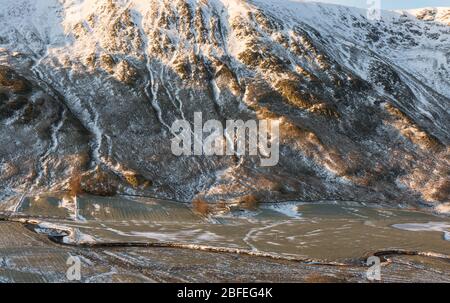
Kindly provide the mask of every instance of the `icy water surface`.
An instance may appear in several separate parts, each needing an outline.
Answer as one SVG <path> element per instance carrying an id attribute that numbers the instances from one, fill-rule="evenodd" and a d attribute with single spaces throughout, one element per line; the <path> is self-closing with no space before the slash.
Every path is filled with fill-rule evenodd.
<path id="1" fill-rule="evenodd" d="M 347 262 L 353 260 L 360 260 L 372 253 L 389 250 L 401 250 L 450 255 L 450 219 L 418 211 L 364 206 L 358 203 L 340 202 L 262 204 L 257 211 L 236 210 L 225 214 L 207 217 L 197 214 L 186 204 L 143 198 L 119 197 L 105 198 L 89 196 L 81 196 L 75 204 L 50 195 L 37 198 L 25 198 L 18 211 L 28 218 L 34 218 L 34 228 L 37 232 L 50 234 L 68 244 L 127 245 L 150 243 L 168 243 L 195 248 L 217 248 L 258 253 L 266 253 L 283 257 L 293 257 L 333 262 Z"/>

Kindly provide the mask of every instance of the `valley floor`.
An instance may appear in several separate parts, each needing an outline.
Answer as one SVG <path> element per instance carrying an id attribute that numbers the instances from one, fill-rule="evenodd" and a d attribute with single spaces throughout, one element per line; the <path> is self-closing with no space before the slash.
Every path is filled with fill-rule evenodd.
<path id="1" fill-rule="evenodd" d="M 81 261 L 81 282 L 369 282 L 366 277 L 367 266 L 333 266 L 315 265 L 298 262 L 226 253 L 217 253 L 175 248 L 143 248 L 133 247 L 87 248 L 61 245 L 51 241 L 44 235 L 35 233 L 19 222 L 0 221 L 0 282 L 70 282 L 65 274 L 71 266 L 66 263 L 70 256 L 78 256 Z M 382 264 L 382 282 L 450 282 L 450 276 L 448 272 L 450 265 L 448 260 L 415 256 L 389 256 L 388 262 Z"/>

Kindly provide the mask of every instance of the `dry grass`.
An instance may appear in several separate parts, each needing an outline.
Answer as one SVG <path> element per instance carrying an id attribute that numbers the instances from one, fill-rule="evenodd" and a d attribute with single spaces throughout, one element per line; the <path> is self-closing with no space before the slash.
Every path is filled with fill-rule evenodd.
<path id="1" fill-rule="evenodd" d="M 388 103 L 385 105 L 385 109 L 398 121 L 394 121 L 393 125 L 401 134 L 415 144 L 416 144 L 424 149 L 439 150 L 442 146 L 441 142 L 436 138 L 422 129 L 406 114 L 392 104 Z"/>
<path id="2" fill-rule="evenodd" d="M 139 187 L 139 181 L 135 174 L 125 174 L 124 177 L 128 183 L 130 185 L 135 189 Z"/>
<path id="3" fill-rule="evenodd" d="M 449 202 L 450 200 L 450 180 L 446 179 L 438 183 L 436 187 L 430 196 L 431 199 L 437 201 L 445 202 Z"/>
<path id="4" fill-rule="evenodd" d="M 205 200 L 198 198 L 197 198 L 192 201 L 193 209 L 195 212 L 201 215 L 205 216 L 209 214 L 211 210 L 209 205 Z"/>
<path id="5" fill-rule="evenodd" d="M 129 85 L 134 83 L 136 79 L 137 72 L 135 68 L 127 61 L 126 60 L 122 60 L 122 61 L 118 63 L 116 70 L 116 79 L 124 83 Z"/>
<path id="6" fill-rule="evenodd" d="M 129 185 L 135 189 L 146 189 L 152 186 L 152 181 L 148 180 L 142 175 L 134 173 L 128 173 L 130 172 L 123 174 L 123 177 L 128 184 Z"/>
<path id="7" fill-rule="evenodd" d="M 324 116 L 329 117 L 340 118 L 340 115 L 337 111 L 332 105 L 324 103 L 318 103 L 320 104 L 315 104 L 310 107 L 309 110 L 311 112 L 323 115 Z"/>
<path id="8" fill-rule="evenodd" d="M 71 197 L 75 197 L 82 193 L 81 182 L 81 176 L 78 172 L 71 177 L 71 178 L 69 182 L 69 194 Z"/>
<path id="9" fill-rule="evenodd" d="M 307 95 L 306 93 L 302 93 L 300 88 L 297 83 L 291 80 L 281 80 L 276 83 L 275 87 L 278 92 L 292 105 L 298 108 L 302 109 L 306 109 L 310 108 L 313 104 L 310 100 L 312 96 Z"/>
<path id="10" fill-rule="evenodd" d="M 312 113 L 315 113 L 326 117 L 333 118 L 339 118 L 340 115 L 334 105 L 326 103 L 318 96 L 303 91 L 298 82 L 294 80 L 284 79 L 277 82 L 275 86 L 277 92 L 281 94 L 288 103 L 297 108 L 307 110 Z"/>
<path id="11" fill-rule="evenodd" d="M 251 194 L 249 195 L 247 195 L 241 198 L 239 202 L 239 206 L 247 210 L 256 210 L 258 207 L 259 200 L 258 199 L 255 195 Z"/>
<path id="12" fill-rule="evenodd" d="M 0 86 L 4 86 L 11 90 L 12 92 L 22 94 L 27 93 L 31 91 L 31 84 L 24 78 L 18 75 L 15 71 L 8 67 L 4 66 L 0 66 Z"/>

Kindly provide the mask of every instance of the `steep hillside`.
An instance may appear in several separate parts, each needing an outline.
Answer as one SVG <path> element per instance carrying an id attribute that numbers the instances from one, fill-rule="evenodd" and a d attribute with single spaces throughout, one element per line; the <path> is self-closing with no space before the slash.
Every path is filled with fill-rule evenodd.
<path id="1" fill-rule="evenodd" d="M 76 175 L 84 192 L 104 195 L 123 193 L 145 195 L 188 201 L 200 197 L 213 201 L 228 201 L 252 194 L 262 201 L 297 200 L 349 200 L 378 203 L 434 205 L 450 201 L 450 127 L 450 27 L 447 22 L 449 10 L 444 8 L 402 12 L 384 12 L 381 20 L 367 20 L 365 11 L 341 6 L 287 1 L 189 0 L 72 0 L 60 1 L 0 0 L 0 196 L 3 201 L 0 208 L 14 210 L 24 194 L 68 188 Z M 274 167 L 261 167 L 258 156 L 196 157 L 177 157 L 172 154 L 170 125 L 177 119 L 193 120 L 194 112 L 203 112 L 203 119 L 279 119 L 281 126 L 280 163 Z"/>

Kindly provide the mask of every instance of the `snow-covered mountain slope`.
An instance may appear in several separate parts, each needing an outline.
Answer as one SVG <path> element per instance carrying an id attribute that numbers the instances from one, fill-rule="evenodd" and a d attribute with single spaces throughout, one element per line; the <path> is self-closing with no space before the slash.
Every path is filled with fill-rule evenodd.
<path id="1" fill-rule="evenodd" d="M 80 175 L 83 191 L 99 194 L 124 192 L 184 200 L 199 196 L 212 200 L 228 200 L 255 193 L 260 200 L 305 200 L 340 199 L 372 202 L 423 203 L 449 202 L 450 84 L 450 27 L 445 23 L 448 9 L 440 8 L 426 14 L 421 11 L 384 12 L 381 20 L 368 20 L 364 10 L 331 5 L 290 1 L 192 0 L 44 0 L 0 0 L 0 115 L 1 191 L 7 207 L 17 208 L 18 197 L 30 191 L 43 191 L 67 187 L 70 176 Z M 177 157 L 171 154 L 169 127 L 175 119 L 185 118 L 192 121 L 196 111 L 201 111 L 205 120 L 278 118 L 281 122 L 281 162 L 275 167 L 260 167 L 258 157 Z"/>
<path id="2" fill-rule="evenodd" d="M 450 25 L 450 8 L 446 7 L 439 7 L 435 8 L 429 7 L 431 8 L 426 8 L 407 10 L 399 11 L 399 13 L 404 14 L 409 14 L 420 20 L 426 21 L 430 21 L 440 23 L 447 25 Z"/>

